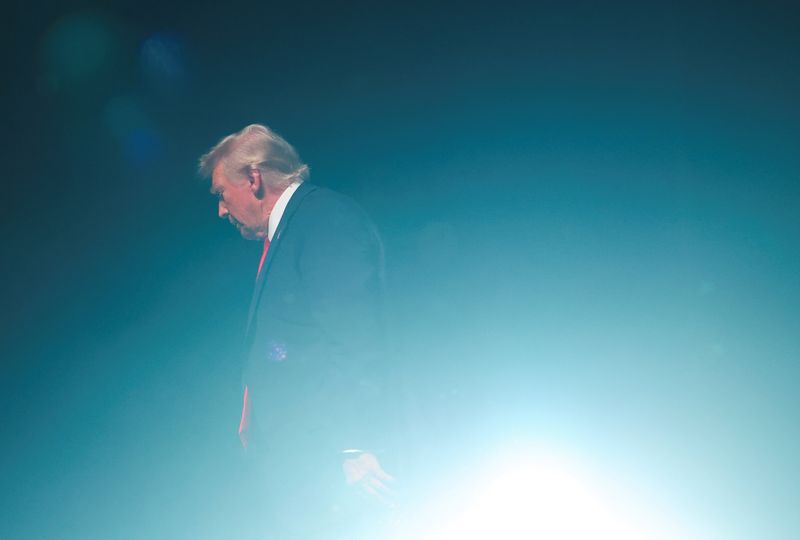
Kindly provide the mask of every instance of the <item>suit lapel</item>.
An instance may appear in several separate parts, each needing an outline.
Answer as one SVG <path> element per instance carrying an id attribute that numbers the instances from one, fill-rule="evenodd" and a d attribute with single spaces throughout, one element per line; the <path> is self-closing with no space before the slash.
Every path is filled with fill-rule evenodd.
<path id="1" fill-rule="evenodd" d="M 283 233 L 295 212 L 300 205 L 304 197 L 316 189 L 316 186 L 304 182 L 300 184 L 288 203 L 271 242 L 261 271 L 257 279 L 255 284 L 248 314 L 246 330 L 246 336 L 250 333 L 254 315 L 258 306 L 266 280 L 268 275 L 272 260 L 280 248 Z"/>

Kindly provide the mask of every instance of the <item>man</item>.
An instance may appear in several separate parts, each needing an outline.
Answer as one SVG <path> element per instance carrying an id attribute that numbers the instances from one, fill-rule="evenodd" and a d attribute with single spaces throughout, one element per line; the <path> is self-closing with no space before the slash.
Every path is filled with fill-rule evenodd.
<path id="1" fill-rule="evenodd" d="M 211 192 L 218 197 L 218 215 L 235 226 L 245 238 L 263 242 L 247 324 L 248 352 L 243 371 L 243 404 L 238 433 L 247 452 L 256 456 L 266 484 L 269 528 L 276 538 L 353 537 L 353 524 L 373 501 L 389 502 L 391 478 L 382 468 L 378 458 L 385 426 L 381 417 L 383 388 L 380 383 L 381 334 L 381 294 L 383 274 L 382 246 L 375 227 L 360 207 L 346 196 L 305 182 L 310 172 L 291 145 L 264 125 L 251 125 L 223 139 L 200 159 L 200 174 L 211 177 Z M 347 491 L 363 495 L 354 502 Z"/>

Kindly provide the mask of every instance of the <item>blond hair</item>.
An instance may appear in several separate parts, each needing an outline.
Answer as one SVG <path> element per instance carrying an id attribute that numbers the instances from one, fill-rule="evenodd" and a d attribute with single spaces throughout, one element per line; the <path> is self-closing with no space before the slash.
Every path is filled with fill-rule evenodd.
<path id="1" fill-rule="evenodd" d="M 302 182 L 309 176 L 310 168 L 301 161 L 295 149 L 279 135 L 264 125 L 252 124 L 238 132 L 225 137 L 199 159 L 198 173 L 205 178 L 210 178 L 216 165 L 220 162 L 226 175 L 231 181 L 243 180 L 251 170 L 258 169 L 273 188 L 284 188 L 296 181 Z"/>

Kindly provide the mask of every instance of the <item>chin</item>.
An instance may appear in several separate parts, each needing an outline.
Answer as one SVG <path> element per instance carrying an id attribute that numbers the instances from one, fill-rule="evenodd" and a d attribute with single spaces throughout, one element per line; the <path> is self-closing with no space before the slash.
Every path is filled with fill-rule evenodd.
<path id="1" fill-rule="evenodd" d="M 239 230 L 242 237 L 248 240 L 258 240 L 263 239 L 264 235 L 259 232 L 261 231 L 256 231 L 249 229 L 244 228 L 240 228 Z"/>

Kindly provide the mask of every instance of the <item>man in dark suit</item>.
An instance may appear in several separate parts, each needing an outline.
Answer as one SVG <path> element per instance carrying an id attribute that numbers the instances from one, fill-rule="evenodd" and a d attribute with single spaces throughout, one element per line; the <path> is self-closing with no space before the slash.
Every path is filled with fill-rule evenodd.
<path id="1" fill-rule="evenodd" d="M 243 445 L 255 457 L 265 482 L 265 517 L 271 533 L 280 538 L 352 538 L 370 505 L 389 502 L 391 477 L 384 471 L 378 458 L 385 445 L 386 417 L 382 415 L 385 390 L 381 381 L 383 252 L 381 241 L 371 220 L 357 204 L 345 196 L 306 182 L 309 170 L 291 145 L 265 126 L 253 125 L 225 138 L 200 159 L 200 173 L 212 177 L 211 192 L 217 196 L 219 217 L 228 219 L 245 238 L 264 242 L 247 323 L 248 352 L 243 371 L 243 407 L 238 431 Z"/>

